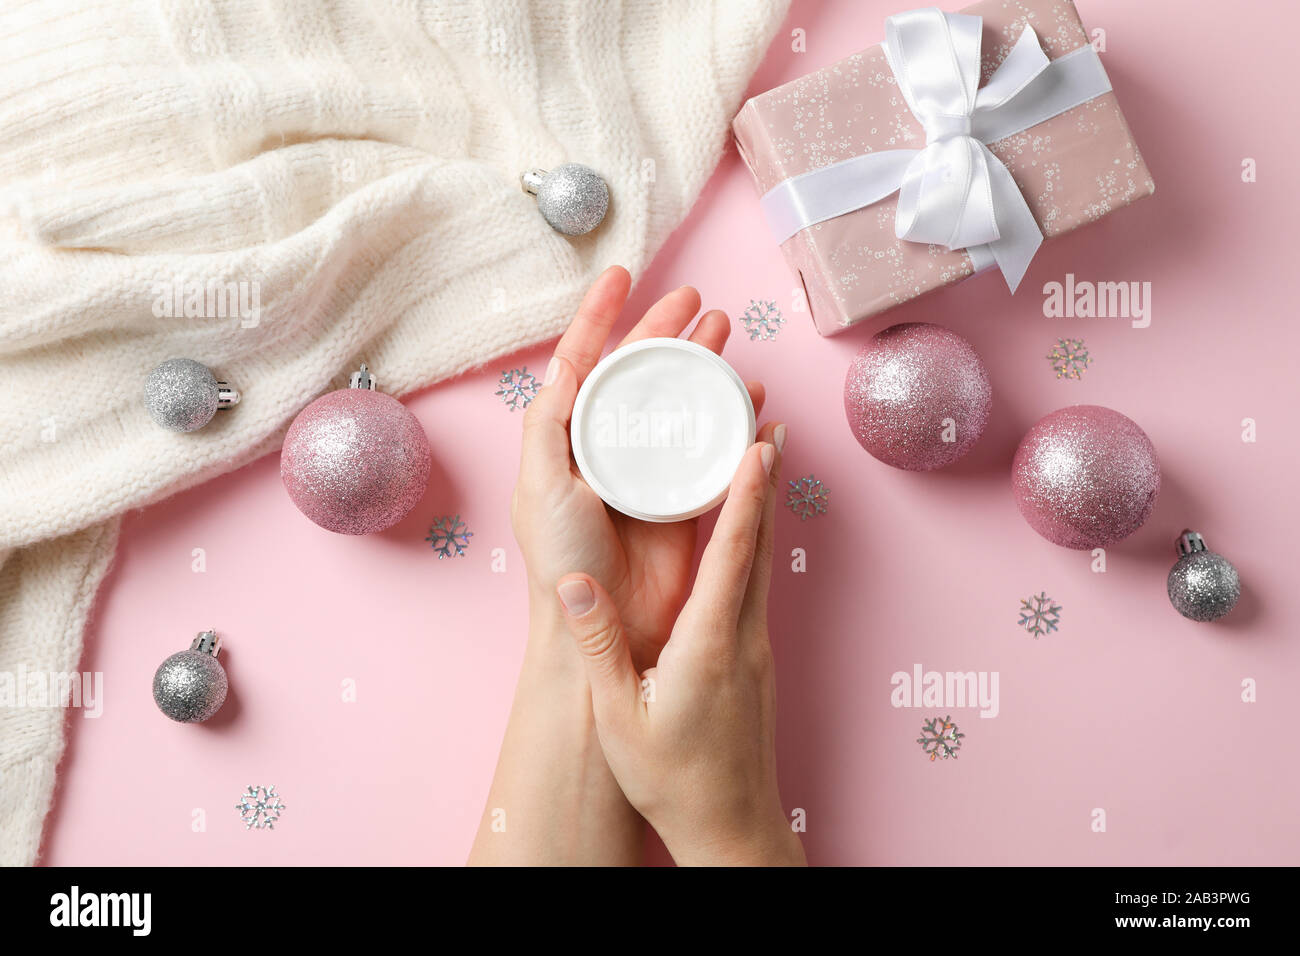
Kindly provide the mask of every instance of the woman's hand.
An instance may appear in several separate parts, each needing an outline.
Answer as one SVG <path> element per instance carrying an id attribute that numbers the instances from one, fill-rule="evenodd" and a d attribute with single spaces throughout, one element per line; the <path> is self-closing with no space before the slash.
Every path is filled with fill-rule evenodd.
<path id="1" fill-rule="evenodd" d="M 620 603 L 629 652 L 642 668 L 653 665 L 687 594 L 697 523 L 647 524 L 611 512 L 576 472 L 570 456 L 568 424 L 579 386 L 597 362 L 629 292 L 630 276 L 616 266 L 597 279 L 558 345 L 540 391 L 525 416 L 520 472 L 512 504 L 512 520 L 527 568 L 530 596 L 529 638 L 497 769 L 469 862 L 477 864 L 633 864 L 640 860 L 645 825 L 612 776 L 596 737 L 587 677 L 567 629 L 555 588 L 562 574 L 579 569 L 606 581 Z M 684 287 L 663 298 L 648 311 L 623 342 L 652 337 L 676 337 L 690 324 L 700 306 L 699 293 Z M 707 312 L 689 338 L 718 353 L 728 336 L 729 324 L 722 312 Z M 764 392 L 756 385 L 749 390 L 756 407 L 761 407 Z"/>
<path id="2" fill-rule="evenodd" d="M 785 427 L 768 425 L 743 458 L 702 560 L 694 588 L 654 666 L 640 674 L 623 604 L 590 573 L 566 574 L 556 588 L 586 666 L 599 741 L 612 773 L 631 804 L 653 825 L 678 864 L 805 864 L 802 848 L 782 810 L 777 784 L 774 737 L 774 681 L 766 611 L 771 572 L 775 499 Z"/>
<path id="3" fill-rule="evenodd" d="M 544 385 L 526 412 L 520 470 L 512 504 L 512 524 L 528 570 L 533 631 L 565 628 L 554 590 L 561 575 L 578 569 L 605 583 L 619 608 L 630 653 L 638 668 L 653 666 L 687 595 L 698 522 L 648 523 L 611 511 L 582 478 L 571 460 L 568 424 L 579 387 L 598 361 L 628 295 L 631 279 L 622 267 L 611 267 L 596 280 L 560 341 L 544 377 Z M 652 306 L 619 345 L 653 337 L 677 337 L 689 325 L 700 307 L 699 293 L 691 287 L 681 287 Z M 705 312 L 688 339 L 719 354 L 729 335 L 730 324 L 722 311 Z M 751 382 L 748 387 L 756 412 L 763 406 L 763 386 Z"/>

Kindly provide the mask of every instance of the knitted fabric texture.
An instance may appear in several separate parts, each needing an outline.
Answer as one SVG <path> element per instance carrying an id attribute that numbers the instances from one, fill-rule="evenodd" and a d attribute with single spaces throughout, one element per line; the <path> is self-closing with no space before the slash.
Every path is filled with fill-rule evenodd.
<path id="1" fill-rule="evenodd" d="M 728 126 L 789 0 L 510 0 L 449 2 L 246 0 L 126 0 L 100 5 L 46 0 L 0 7 L 0 369 L 4 389 L 0 428 L 0 703 L 21 669 L 44 678 L 77 670 L 86 620 L 115 548 L 119 516 L 276 450 L 294 414 L 317 394 L 345 385 L 350 368 L 364 359 L 390 394 L 401 395 L 560 333 L 593 277 L 612 262 L 639 273 L 689 209 L 723 152 Z M 61 752 L 66 707 L 0 706 L 0 864 L 34 862 Z M 242 391 L 243 402 L 191 435 L 166 432 L 151 422 L 140 400 L 144 378 L 155 364 L 178 355 L 201 361 Z M 570 240 L 551 231 L 518 184 L 521 170 L 583 161 L 610 184 L 611 208 L 605 223 L 589 236 Z M 105 697 L 147 692 L 119 675 L 106 674 Z M 178 635 L 195 630 L 193 622 L 175 621 Z"/>

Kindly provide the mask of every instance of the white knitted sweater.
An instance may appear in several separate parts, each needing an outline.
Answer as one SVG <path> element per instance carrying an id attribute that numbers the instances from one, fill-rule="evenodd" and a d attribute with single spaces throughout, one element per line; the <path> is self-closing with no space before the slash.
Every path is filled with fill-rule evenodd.
<path id="1" fill-rule="evenodd" d="M 74 672 L 87 616 L 115 548 L 118 516 L 275 450 L 294 414 L 319 393 L 344 384 L 350 367 L 364 357 L 389 393 L 402 394 L 559 333 L 592 277 L 615 261 L 638 273 L 688 210 L 722 153 L 730 120 L 789 0 L 331 0 L 120 0 L 105 5 L 45 0 L 0 5 L 0 645 L 0 674 Z M 0 864 L 34 862 L 62 747 L 63 710 L 0 705 Z M 156 363 L 176 355 L 198 359 L 243 391 L 243 403 L 193 434 L 175 435 L 154 426 L 140 402 L 144 377 Z M 573 241 L 550 231 L 517 181 L 522 169 L 579 161 L 602 172 L 611 186 L 611 214 L 596 233 Z M 258 314 L 186 315 L 185 301 L 167 305 L 164 288 L 214 288 L 218 282 L 257 297 Z"/>

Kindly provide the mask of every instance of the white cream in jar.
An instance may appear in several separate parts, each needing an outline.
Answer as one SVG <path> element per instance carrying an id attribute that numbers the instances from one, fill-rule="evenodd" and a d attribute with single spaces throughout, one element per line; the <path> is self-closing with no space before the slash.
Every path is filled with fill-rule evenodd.
<path id="1" fill-rule="evenodd" d="M 569 430 L 575 459 L 584 479 L 608 505 L 627 515 L 652 522 L 674 522 L 700 515 L 723 501 L 740 460 L 756 436 L 756 415 L 744 383 L 730 365 L 708 349 L 682 339 L 656 338 L 635 342 L 612 352 L 593 369 L 577 395 Z"/>

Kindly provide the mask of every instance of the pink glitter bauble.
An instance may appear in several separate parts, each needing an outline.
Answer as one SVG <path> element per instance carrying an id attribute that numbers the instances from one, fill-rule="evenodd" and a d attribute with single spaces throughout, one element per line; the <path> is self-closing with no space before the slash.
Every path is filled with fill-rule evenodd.
<path id="1" fill-rule="evenodd" d="M 896 325 L 878 333 L 865 344 L 851 364 L 845 382 L 844 401 L 849 424 L 862 447 L 878 460 L 897 468 L 924 472 L 946 466 L 963 457 L 980 437 L 986 426 L 991 402 L 991 389 L 986 371 L 975 349 L 960 335 L 934 324 L 911 323 Z"/>
<path id="2" fill-rule="evenodd" d="M 362 388 L 346 388 L 327 393 L 307 406 L 294 420 L 286 436 L 281 455 L 281 477 L 290 497 L 302 513 L 324 529 L 345 534 L 365 534 L 387 529 L 402 519 L 419 502 L 426 488 L 431 465 L 430 445 L 417 418 L 392 396 Z"/>
<path id="3" fill-rule="evenodd" d="M 1091 549 L 1121 540 L 1139 528 L 1152 512 L 1161 484 L 1160 466 L 1151 440 L 1136 423 L 1118 412 L 1101 406 L 1077 405 L 1051 412 L 1030 428 L 1018 448 L 1012 466 L 1013 491 L 1021 513 L 1033 529 L 1053 543 L 1073 549 Z"/>

